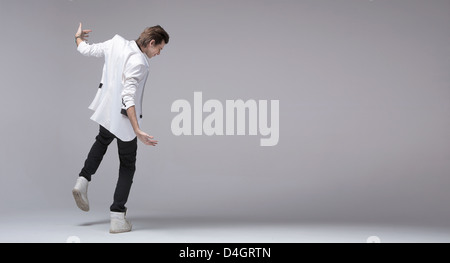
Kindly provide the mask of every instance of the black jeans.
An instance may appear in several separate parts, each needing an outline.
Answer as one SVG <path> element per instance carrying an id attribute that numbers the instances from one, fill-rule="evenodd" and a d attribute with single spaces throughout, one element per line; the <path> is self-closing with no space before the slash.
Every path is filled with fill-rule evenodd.
<path id="1" fill-rule="evenodd" d="M 84 165 L 79 175 L 84 177 L 89 181 L 91 181 L 91 177 L 97 170 L 110 143 L 115 139 L 117 139 L 118 151 L 120 161 L 119 176 L 113 198 L 113 203 L 110 208 L 110 211 L 115 212 L 126 212 L 125 204 L 127 202 L 136 168 L 135 169 L 137 150 L 137 138 L 131 141 L 127 142 L 122 141 L 102 126 L 100 126 L 99 134 L 96 136 L 96 140 L 92 146 Z"/>

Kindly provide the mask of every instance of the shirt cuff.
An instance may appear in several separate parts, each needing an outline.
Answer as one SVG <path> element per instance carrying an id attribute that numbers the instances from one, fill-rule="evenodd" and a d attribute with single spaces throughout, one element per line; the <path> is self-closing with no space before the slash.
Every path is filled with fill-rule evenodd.
<path id="1" fill-rule="evenodd" d="M 126 110 L 131 107 L 134 106 L 135 106 L 135 104 L 133 100 L 128 100 L 130 101 L 123 101 L 123 106 L 124 106 Z"/>
<path id="2" fill-rule="evenodd" d="M 89 45 L 84 41 L 83 41 L 78 45 L 77 50 L 78 52 L 83 53 L 83 49 L 85 49 L 85 45 Z"/>

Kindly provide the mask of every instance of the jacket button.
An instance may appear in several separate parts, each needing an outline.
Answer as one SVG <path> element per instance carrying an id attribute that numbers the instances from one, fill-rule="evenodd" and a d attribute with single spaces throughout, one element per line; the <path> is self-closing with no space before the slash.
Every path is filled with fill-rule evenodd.
<path id="1" fill-rule="evenodd" d="M 141 120 L 142 119 L 142 115 L 140 115 Z"/>

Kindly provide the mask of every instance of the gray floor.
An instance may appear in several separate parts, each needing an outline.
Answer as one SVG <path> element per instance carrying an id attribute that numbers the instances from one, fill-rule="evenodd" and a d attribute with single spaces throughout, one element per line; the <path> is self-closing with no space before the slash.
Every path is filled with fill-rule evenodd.
<path id="1" fill-rule="evenodd" d="M 238 242 L 248 243 L 255 242 L 270 242 L 279 243 L 292 242 L 296 243 L 311 242 L 331 242 L 335 243 L 348 242 L 364 243 L 369 241 L 392 242 L 450 242 L 450 228 L 445 228 L 392 225 L 315 223 L 299 222 L 295 223 L 267 222 L 255 222 L 248 220 L 241 220 L 193 217 L 181 217 L 158 214 L 129 214 L 128 218 L 133 223 L 133 232 L 121 234 L 109 234 L 109 215 L 107 211 L 93 211 L 86 213 L 72 209 L 67 211 L 21 212 L 3 214 L 0 221 L 0 242 L 53 242 L 57 243 L 72 242 L 136 242 L 163 243 Z"/>

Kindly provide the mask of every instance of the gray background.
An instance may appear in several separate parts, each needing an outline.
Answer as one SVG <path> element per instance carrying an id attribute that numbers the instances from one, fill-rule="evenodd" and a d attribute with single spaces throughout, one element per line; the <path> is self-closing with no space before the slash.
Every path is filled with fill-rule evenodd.
<path id="1" fill-rule="evenodd" d="M 100 1 L 0 0 L 1 43 L 0 65 L 2 100 L 0 207 L 1 213 L 76 209 L 70 192 L 98 129 L 97 125 L 89 119 L 91 112 L 86 108 L 94 97 L 101 75 L 102 59 L 86 58 L 76 52 L 73 36 L 80 21 L 92 31 L 90 43 L 102 42 L 118 34 L 128 39 L 135 39 L 145 27 L 160 24 L 170 33 L 171 39 L 161 55 L 152 60 L 144 101 L 145 120 L 142 128 L 161 142 L 157 147 L 149 148 L 139 143 L 137 171 L 128 205 L 129 211 L 158 211 L 164 213 L 223 218 L 343 222 L 448 224 L 450 217 L 450 117 L 450 0 L 389 0 L 215 1 Z M 260 136 L 174 136 L 169 126 L 175 114 L 170 111 L 172 101 L 186 99 L 193 103 L 193 91 L 202 91 L 204 100 L 217 99 L 223 102 L 228 99 L 280 100 L 280 141 L 276 147 L 259 147 Z M 117 148 L 113 142 L 89 188 L 91 209 L 108 211 L 116 181 L 118 165 Z"/>

